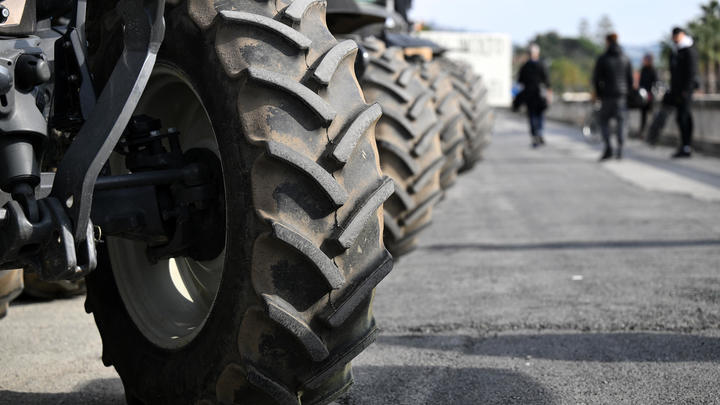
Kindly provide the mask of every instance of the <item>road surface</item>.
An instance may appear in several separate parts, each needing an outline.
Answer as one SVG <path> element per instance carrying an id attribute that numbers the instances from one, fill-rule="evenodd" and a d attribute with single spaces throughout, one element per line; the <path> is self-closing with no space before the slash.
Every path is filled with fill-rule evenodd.
<path id="1" fill-rule="evenodd" d="M 463 176 L 436 210 L 434 225 L 422 238 L 420 249 L 401 259 L 377 291 L 375 305 L 377 321 L 384 331 L 375 344 L 355 360 L 355 387 L 338 404 L 449 404 L 720 403 L 720 159 L 699 156 L 687 161 L 670 161 L 671 149 L 651 149 L 631 141 L 624 160 L 597 164 L 598 150 L 582 142 L 573 127 L 549 124 L 546 148 L 531 150 L 523 118 L 501 114 L 487 159 L 471 173 Z M 0 325 L 0 404 L 123 404 L 122 385 L 113 370 L 102 367 L 100 340 L 90 317 L 83 312 L 82 299 L 44 303 L 17 302 Z"/>

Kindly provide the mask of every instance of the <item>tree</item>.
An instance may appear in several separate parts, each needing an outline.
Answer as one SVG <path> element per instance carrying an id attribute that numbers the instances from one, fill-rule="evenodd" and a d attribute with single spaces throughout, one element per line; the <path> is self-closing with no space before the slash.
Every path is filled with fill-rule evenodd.
<path id="1" fill-rule="evenodd" d="M 574 91 L 586 91 L 591 87 L 590 78 L 591 74 L 589 70 L 584 68 L 574 60 L 569 58 L 562 57 L 552 61 L 549 71 L 550 79 L 552 85 L 555 90 L 559 92 Z"/>
<path id="2" fill-rule="evenodd" d="M 579 38 L 590 39 L 592 34 L 591 33 L 590 23 L 589 22 L 587 18 L 582 18 L 579 23 L 578 34 L 579 32 Z"/>
<path id="3" fill-rule="evenodd" d="M 705 91 L 709 93 L 713 93 L 718 91 L 717 77 L 720 66 L 720 2 L 713 0 L 707 4 L 701 6 L 702 10 L 702 14 L 700 18 L 688 24 L 689 31 L 696 43 L 700 59 L 700 67 L 704 77 Z"/>
<path id="4" fill-rule="evenodd" d="M 607 14 L 602 15 L 598 21 L 596 31 L 596 42 L 599 44 L 604 44 L 606 36 L 610 34 L 615 32 L 614 24 L 610 18 Z"/>
<path id="5" fill-rule="evenodd" d="M 601 53 L 602 49 L 590 39 L 584 38 L 563 37 L 556 32 L 548 32 L 537 36 L 529 42 L 539 44 L 541 51 L 541 57 L 549 67 L 549 72 L 553 89 L 558 92 L 569 91 L 590 91 L 590 78 L 597 56 Z M 527 48 L 517 48 L 515 62 L 516 70 L 525 59 L 522 55 L 527 52 Z"/>

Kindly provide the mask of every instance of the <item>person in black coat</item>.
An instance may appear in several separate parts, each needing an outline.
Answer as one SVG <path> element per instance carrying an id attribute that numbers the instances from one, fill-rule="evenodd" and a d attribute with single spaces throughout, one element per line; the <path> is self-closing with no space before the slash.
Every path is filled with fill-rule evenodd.
<path id="1" fill-rule="evenodd" d="M 624 128 L 627 112 L 627 95 L 633 88 L 632 66 L 629 60 L 624 54 L 618 43 L 618 35 L 613 33 L 606 37 L 606 50 L 597 60 L 593 74 L 593 83 L 595 90 L 595 96 L 601 100 L 601 108 L 599 114 L 600 127 L 605 145 L 604 151 L 600 159 L 601 161 L 611 158 L 613 154 L 610 138 L 610 120 L 615 119 L 617 124 L 617 145 L 616 156 L 619 160 L 622 156 L 622 148 L 624 141 Z"/>
<path id="2" fill-rule="evenodd" d="M 698 72 L 698 54 L 693 39 L 681 28 L 677 27 L 672 30 L 672 38 L 676 48 L 672 54 L 670 60 L 671 83 L 670 91 L 676 110 L 676 119 L 681 135 L 681 145 L 673 157 L 678 158 L 690 157 L 692 152 L 693 120 L 691 111 L 692 97 L 698 86 L 697 76 Z"/>
<path id="3" fill-rule="evenodd" d="M 659 80 L 657 72 L 654 66 L 653 55 L 651 54 L 646 54 L 643 59 L 643 65 L 640 72 L 639 84 L 639 88 L 644 89 L 647 93 L 648 97 L 648 101 L 641 109 L 641 121 L 640 132 L 643 133 L 647 124 L 647 118 L 652 112 L 654 100 L 654 88 Z"/>
<path id="4" fill-rule="evenodd" d="M 529 60 L 521 67 L 518 78 L 518 82 L 524 86 L 519 98 L 526 105 L 532 141 L 532 146 L 536 147 L 544 144 L 543 132 L 544 124 L 544 112 L 547 108 L 548 104 L 548 100 L 543 93 L 546 89 L 550 94 L 550 83 L 546 68 L 540 60 L 540 49 L 538 45 L 532 44 L 529 51 Z"/>

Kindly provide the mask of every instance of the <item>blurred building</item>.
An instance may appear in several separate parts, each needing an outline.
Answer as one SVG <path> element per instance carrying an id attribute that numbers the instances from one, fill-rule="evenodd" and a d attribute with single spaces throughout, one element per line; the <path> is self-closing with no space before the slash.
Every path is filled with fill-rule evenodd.
<path id="1" fill-rule="evenodd" d="M 477 33 L 438 31 L 423 31 L 418 34 L 423 38 L 431 40 L 448 49 L 447 56 L 452 59 L 463 61 L 471 65 L 475 72 L 481 75 L 489 90 L 489 101 L 493 106 L 508 107 L 512 101 L 511 91 L 512 83 L 512 43 L 509 35 L 500 33 Z"/>

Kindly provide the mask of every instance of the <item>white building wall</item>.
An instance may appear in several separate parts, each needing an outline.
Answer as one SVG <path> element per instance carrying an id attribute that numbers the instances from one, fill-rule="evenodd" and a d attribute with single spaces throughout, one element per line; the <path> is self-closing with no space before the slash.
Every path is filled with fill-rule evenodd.
<path id="1" fill-rule="evenodd" d="M 496 106 L 510 106 L 512 101 L 511 91 L 512 81 L 512 43 L 509 35 L 500 33 L 475 33 L 432 31 L 423 31 L 419 35 L 424 38 L 434 41 L 449 50 L 446 55 L 447 57 L 469 63 L 477 73 L 482 76 L 489 90 L 489 104 Z"/>

